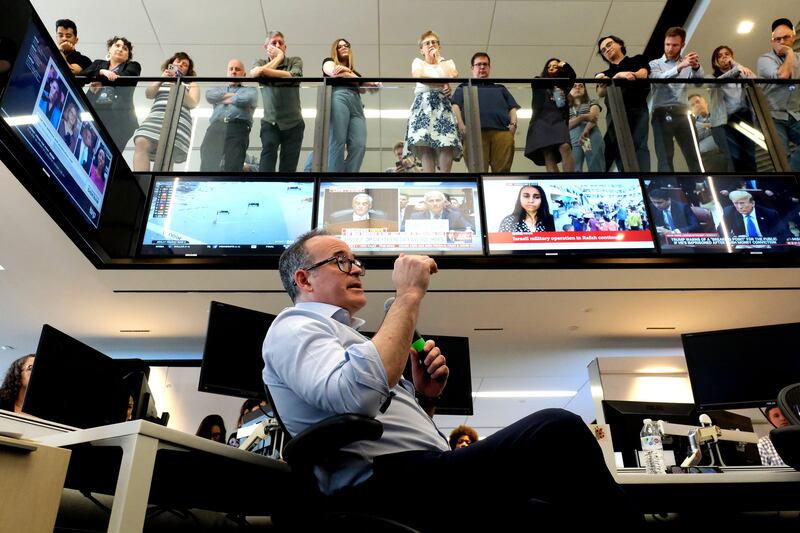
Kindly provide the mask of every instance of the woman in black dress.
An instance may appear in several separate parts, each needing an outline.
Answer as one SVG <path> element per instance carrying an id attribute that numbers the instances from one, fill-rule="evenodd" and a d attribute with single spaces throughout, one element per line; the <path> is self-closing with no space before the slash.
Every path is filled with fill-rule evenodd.
<path id="1" fill-rule="evenodd" d="M 534 82 L 531 86 L 533 91 L 532 106 L 532 115 L 526 138 L 525 156 L 540 166 L 545 166 L 549 172 L 559 172 L 558 163 L 563 161 L 563 171 L 572 172 L 576 169 L 572 155 L 568 124 L 569 118 L 569 110 L 566 97 L 574 83 L 556 85 L 551 83 Z M 546 63 L 539 78 L 576 78 L 575 72 L 569 64 L 556 58 L 551 58 Z"/>

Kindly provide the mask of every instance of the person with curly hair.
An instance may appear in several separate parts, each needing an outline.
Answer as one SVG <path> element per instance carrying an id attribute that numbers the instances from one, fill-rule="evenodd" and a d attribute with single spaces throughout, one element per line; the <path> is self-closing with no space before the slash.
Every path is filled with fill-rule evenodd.
<path id="1" fill-rule="evenodd" d="M 18 413 L 22 411 L 22 407 L 33 365 L 35 358 L 34 354 L 29 354 L 15 360 L 10 366 L 0 387 L 0 409 L 11 411 Z"/>
<path id="2" fill-rule="evenodd" d="M 475 429 L 467 425 L 458 425 L 450 434 L 449 439 L 449 443 L 452 449 L 468 447 L 478 441 L 479 437 Z"/>

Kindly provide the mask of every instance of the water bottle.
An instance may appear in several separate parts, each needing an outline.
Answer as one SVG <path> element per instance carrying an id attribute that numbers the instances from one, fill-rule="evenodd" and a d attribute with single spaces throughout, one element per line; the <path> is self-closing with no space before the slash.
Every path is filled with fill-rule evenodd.
<path id="1" fill-rule="evenodd" d="M 563 91 L 557 87 L 553 89 L 552 95 L 554 103 L 557 108 L 563 108 L 566 104 L 566 100 Z"/>
<path id="2" fill-rule="evenodd" d="M 663 451 L 662 436 L 657 424 L 650 419 L 645 419 L 643 428 L 640 433 L 641 444 L 642 446 L 644 466 L 647 474 L 665 474 L 665 463 Z"/>

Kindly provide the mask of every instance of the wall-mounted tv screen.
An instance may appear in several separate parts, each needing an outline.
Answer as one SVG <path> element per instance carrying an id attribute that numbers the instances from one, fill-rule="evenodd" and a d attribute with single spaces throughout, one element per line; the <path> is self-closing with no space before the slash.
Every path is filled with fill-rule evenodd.
<path id="1" fill-rule="evenodd" d="M 311 229 L 313 212 L 313 180 L 281 182 L 255 178 L 155 176 L 153 180 L 147 217 L 139 254 L 146 256 L 194 256 L 271 255 L 279 254 L 301 234 Z"/>
<path id="2" fill-rule="evenodd" d="M 483 177 L 483 187 L 489 248 L 489 254 L 604 252 L 653 252 L 655 248 L 646 213 L 640 181 L 635 178 L 553 178 L 525 177 Z"/>
<path id="3" fill-rule="evenodd" d="M 446 182 L 420 181 L 394 182 L 321 182 L 317 224 L 343 239 L 357 255 L 380 254 L 395 255 L 401 252 L 420 252 L 428 254 L 482 254 L 482 226 L 479 214 L 477 186 L 475 180 Z"/>
<path id="4" fill-rule="evenodd" d="M 752 178 L 733 176 L 654 176 L 644 180 L 653 225 L 657 233 L 662 253 L 770 253 L 786 251 L 800 251 L 800 190 L 794 176 L 776 176 Z"/>
<path id="5" fill-rule="evenodd" d="M 700 409 L 761 407 L 774 404 L 778 394 L 783 387 L 800 381 L 800 358 L 797 354 L 796 344 L 800 334 L 800 323 L 783 324 L 758 327 L 685 334 L 681 335 L 693 396 Z"/>
<path id="6" fill-rule="evenodd" d="M 94 226 L 98 226 L 109 177 L 112 173 L 115 156 L 108 138 L 97 128 L 71 75 L 63 62 L 55 59 L 60 55 L 49 36 L 43 34 L 35 23 L 31 23 L 12 68 L 7 87 L 0 103 L 0 115 L 10 129 L 22 142 L 41 167 L 42 171 L 58 186 L 86 220 Z"/>
<path id="7" fill-rule="evenodd" d="M 268 330 L 275 318 L 273 315 L 216 301 L 210 303 L 209 318 L 198 390 L 206 392 L 249 398 L 266 399 L 262 375 L 264 363 L 262 352 L 262 346 Z"/>

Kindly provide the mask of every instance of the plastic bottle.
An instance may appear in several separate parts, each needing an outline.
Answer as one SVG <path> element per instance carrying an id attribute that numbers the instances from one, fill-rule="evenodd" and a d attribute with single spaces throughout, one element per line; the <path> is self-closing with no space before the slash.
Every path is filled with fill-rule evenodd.
<path id="1" fill-rule="evenodd" d="M 662 440 L 662 436 L 657 424 L 650 419 L 644 419 L 644 425 L 640 433 L 641 442 L 643 454 L 643 463 L 647 474 L 665 474 L 666 472 Z"/>

